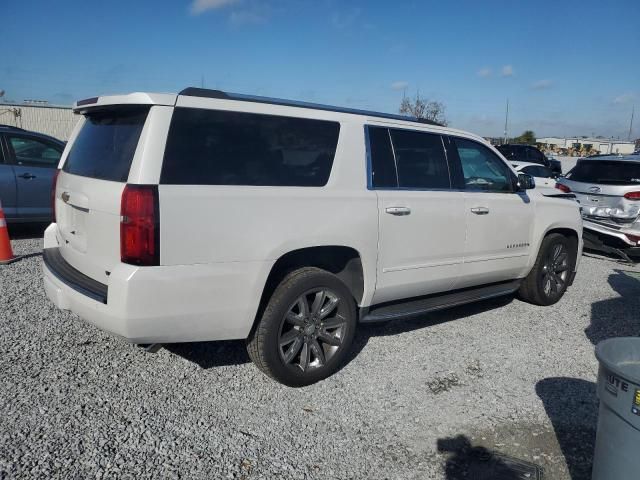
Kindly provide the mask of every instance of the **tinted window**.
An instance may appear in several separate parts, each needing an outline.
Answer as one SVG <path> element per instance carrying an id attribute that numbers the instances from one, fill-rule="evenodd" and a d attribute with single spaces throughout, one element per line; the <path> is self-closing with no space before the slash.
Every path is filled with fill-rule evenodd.
<path id="1" fill-rule="evenodd" d="M 512 150 L 511 150 L 510 146 L 506 145 L 501 145 L 496 147 L 499 152 L 506 158 L 512 160 L 513 154 Z"/>
<path id="2" fill-rule="evenodd" d="M 99 179 L 122 182 L 127 180 L 132 160 L 150 107 L 129 107 L 94 113 L 87 115 L 85 122 L 71 148 L 63 167 L 64 171 L 72 174 Z"/>
<path id="3" fill-rule="evenodd" d="M 424 188 L 447 189 L 451 187 L 447 160 L 440 135 L 406 130 L 390 130 L 395 154 L 398 174 L 399 186 L 406 188 Z"/>
<path id="4" fill-rule="evenodd" d="M 603 184 L 622 185 L 633 185 L 640 184 L 640 163 L 635 162 L 623 161 L 582 160 L 565 176 L 572 181 Z"/>
<path id="5" fill-rule="evenodd" d="M 14 136 L 8 136 L 8 140 L 10 147 L 13 151 L 15 156 L 15 160 L 18 165 L 28 165 L 33 166 L 54 168 L 58 165 L 62 152 L 62 148 L 54 143 L 28 137 Z"/>
<path id="6" fill-rule="evenodd" d="M 396 173 L 395 162 L 388 129 L 377 127 L 368 127 L 369 137 L 369 145 L 371 158 L 372 180 L 372 186 L 375 188 L 394 188 L 398 186 Z"/>
<path id="7" fill-rule="evenodd" d="M 531 147 L 527 147 L 528 158 L 530 162 L 544 164 L 545 162 L 545 158 L 543 154 L 538 150 L 535 148 Z"/>
<path id="8" fill-rule="evenodd" d="M 512 192 L 513 188 L 512 173 L 505 163 L 485 146 L 473 141 L 456 137 L 455 142 L 462 166 L 465 184 L 465 188 L 469 190 L 499 192 Z"/>
<path id="9" fill-rule="evenodd" d="M 554 178 L 553 172 L 549 168 L 542 166 L 526 166 L 521 169 L 521 172 L 537 177 L 546 178 Z"/>
<path id="10" fill-rule="evenodd" d="M 225 111 L 179 108 L 175 108 L 173 115 L 162 168 L 161 182 L 167 184 L 185 184 L 279 186 L 322 186 L 327 183 L 335 155 L 339 133 L 339 124 L 335 122 Z"/>

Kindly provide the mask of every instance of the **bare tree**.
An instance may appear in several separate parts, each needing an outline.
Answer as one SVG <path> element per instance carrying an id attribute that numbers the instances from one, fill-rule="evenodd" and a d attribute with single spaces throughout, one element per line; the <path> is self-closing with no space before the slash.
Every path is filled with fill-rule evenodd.
<path id="1" fill-rule="evenodd" d="M 419 93 L 414 97 L 403 97 L 399 110 L 399 113 L 420 119 L 424 119 L 435 122 L 444 126 L 449 125 L 445 115 L 445 107 L 443 103 L 435 101 L 427 101 L 420 97 Z"/>

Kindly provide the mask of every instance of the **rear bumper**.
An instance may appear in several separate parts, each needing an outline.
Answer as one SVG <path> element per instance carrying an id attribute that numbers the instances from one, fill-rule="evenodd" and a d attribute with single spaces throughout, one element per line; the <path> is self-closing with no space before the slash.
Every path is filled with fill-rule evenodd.
<path id="1" fill-rule="evenodd" d="M 143 267 L 121 264 L 112 269 L 106 288 L 104 300 L 89 289 L 87 281 L 98 283 L 80 273 L 65 261 L 51 242 L 55 235 L 45 234 L 45 251 L 43 264 L 44 286 L 47 296 L 58 308 L 71 311 L 87 322 L 103 330 L 121 337 L 133 343 L 161 343 L 237 339 L 246 338 L 252 326 L 262 290 L 270 265 L 263 262 L 254 262 Z M 56 228 L 54 223 L 49 228 Z"/>
<path id="2" fill-rule="evenodd" d="M 583 227 L 583 236 L 586 247 L 613 253 L 617 251 L 622 251 L 628 254 L 636 255 L 640 255 L 640 246 L 630 240 L 625 236 L 623 231 L 617 230 L 603 226 L 584 220 Z"/>

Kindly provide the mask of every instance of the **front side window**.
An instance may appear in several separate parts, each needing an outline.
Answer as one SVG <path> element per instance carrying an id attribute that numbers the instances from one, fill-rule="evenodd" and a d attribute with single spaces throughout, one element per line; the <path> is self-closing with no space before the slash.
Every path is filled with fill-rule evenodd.
<path id="1" fill-rule="evenodd" d="M 465 186 L 465 190 L 492 192 L 513 192 L 513 177 L 511 171 L 503 161 L 486 147 L 477 142 L 461 138 L 455 138 L 455 143 L 462 167 Z"/>
<path id="2" fill-rule="evenodd" d="M 396 162 L 399 186 L 403 188 L 432 189 L 450 189 L 451 185 L 446 155 L 440 135 L 408 130 L 395 130 L 390 130 Z"/>
<path id="3" fill-rule="evenodd" d="M 330 174 L 337 146 L 340 127 L 339 122 L 238 112 L 187 108 L 175 108 L 166 146 L 161 176 L 161 184 L 193 185 L 310 186 L 319 187 L 326 185 Z"/>
<path id="4" fill-rule="evenodd" d="M 56 168 L 60 159 L 62 152 L 62 148 L 52 143 L 33 138 L 17 136 L 8 136 L 9 144 L 15 155 L 15 160 L 18 165 L 24 165 L 42 167 Z"/>

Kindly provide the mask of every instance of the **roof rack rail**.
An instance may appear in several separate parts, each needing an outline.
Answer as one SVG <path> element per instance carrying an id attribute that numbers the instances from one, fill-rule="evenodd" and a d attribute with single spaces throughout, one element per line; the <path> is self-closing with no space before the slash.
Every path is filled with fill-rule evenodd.
<path id="1" fill-rule="evenodd" d="M 0 123 L 0 128 L 4 128 L 16 130 L 22 131 L 26 131 L 23 128 L 11 125 L 1 124 Z"/>
<path id="2" fill-rule="evenodd" d="M 405 121 L 438 126 L 443 126 L 442 124 L 425 119 L 419 119 L 414 117 L 364 110 L 318 104 L 309 102 L 289 100 L 283 99 L 226 92 L 219 90 L 208 89 L 193 87 L 188 87 L 179 92 L 179 95 L 196 97 L 222 99 L 287 106 L 352 114 L 363 115 L 389 119 Z"/>

